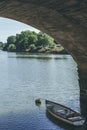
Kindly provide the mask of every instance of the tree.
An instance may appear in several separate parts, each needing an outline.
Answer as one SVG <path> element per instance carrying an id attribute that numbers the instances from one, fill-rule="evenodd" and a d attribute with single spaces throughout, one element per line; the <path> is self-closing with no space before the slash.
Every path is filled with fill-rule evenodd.
<path id="1" fill-rule="evenodd" d="M 15 44 L 16 40 L 16 36 L 9 36 L 7 39 L 7 43 L 8 45 L 11 44 Z"/>
<path id="2" fill-rule="evenodd" d="M 16 46 L 18 51 L 23 51 L 27 49 L 28 49 L 31 44 L 36 44 L 37 40 L 37 36 L 36 33 L 29 31 L 22 31 L 21 34 L 17 34 L 16 37 Z"/>
<path id="3" fill-rule="evenodd" d="M 38 35 L 38 39 L 37 46 L 42 46 L 43 47 L 50 46 L 54 45 L 53 39 L 48 35 L 45 33 L 39 32 Z"/>
<path id="4" fill-rule="evenodd" d="M 12 52 L 16 50 L 16 48 L 15 44 L 9 44 L 8 48 L 9 49 L 7 50 Z"/>
<path id="5" fill-rule="evenodd" d="M 37 35 L 33 33 L 31 33 L 28 38 L 28 43 L 29 45 L 34 44 L 36 45 L 37 43 L 37 39 L 38 41 L 37 36 Z"/>
<path id="6" fill-rule="evenodd" d="M 36 48 L 35 44 L 31 44 L 29 47 L 31 50 L 35 50 Z"/>
<path id="7" fill-rule="evenodd" d="M 0 49 L 4 48 L 3 47 L 3 42 L 0 42 Z"/>
<path id="8" fill-rule="evenodd" d="M 23 41 L 21 35 L 22 34 L 16 34 L 16 47 L 17 51 L 22 51 L 23 47 L 22 42 L 23 44 Z"/>

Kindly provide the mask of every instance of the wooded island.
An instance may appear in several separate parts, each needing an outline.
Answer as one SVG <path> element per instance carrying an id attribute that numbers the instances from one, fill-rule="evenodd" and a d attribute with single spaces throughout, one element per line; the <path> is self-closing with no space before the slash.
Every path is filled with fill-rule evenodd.
<path id="1" fill-rule="evenodd" d="M 25 30 L 27 31 L 23 31 L 19 34 L 16 34 L 16 36 L 9 36 L 7 39 L 7 43 L 5 43 L 3 47 L 3 51 L 16 52 L 31 52 L 35 53 L 33 52 L 38 53 L 36 52 L 41 53 L 45 53 L 43 52 L 52 53 L 58 53 L 63 54 L 61 53 L 65 54 L 67 53 L 64 48 L 60 45 L 60 43 L 55 42 L 54 39 L 45 33 L 41 32 L 37 33 L 33 31 Z"/>

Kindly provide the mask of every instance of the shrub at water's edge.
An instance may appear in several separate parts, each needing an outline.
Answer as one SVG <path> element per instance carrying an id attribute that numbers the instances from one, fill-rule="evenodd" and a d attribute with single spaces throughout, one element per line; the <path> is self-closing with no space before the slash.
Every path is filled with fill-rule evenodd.
<path id="1" fill-rule="evenodd" d="M 7 38 L 7 42 L 8 43 L 4 44 L 3 50 L 5 51 L 16 52 L 35 52 L 39 53 L 37 52 L 42 53 L 44 52 L 49 53 L 63 53 L 65 54 L 66 52 L 63 47 L 59 44 L 56 44 L 54 41 L 54 39 L 45 33 L 41 32 L 37 33 L 33 31 L 25 30 L 27 31 L 23 31 L 19 34 L 16 34 L 16 36 L 10 36 Z"/>

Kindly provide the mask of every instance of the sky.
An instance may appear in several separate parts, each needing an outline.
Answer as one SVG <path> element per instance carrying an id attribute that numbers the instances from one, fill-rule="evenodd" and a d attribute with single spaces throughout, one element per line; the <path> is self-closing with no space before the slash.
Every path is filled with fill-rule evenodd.
<path id="1" fill-rule="evenodd" d="M 0 17 L 0 42 L 6 43 L 4 42 L 6 42 L 8 37 L 12 35 L 16 35 L 17 33 L 21 33 L 21 31 L 29 30 L 32 31 L 38 32 L 40 31 L 26 24 L 13 20 L 5 18 Z"/>

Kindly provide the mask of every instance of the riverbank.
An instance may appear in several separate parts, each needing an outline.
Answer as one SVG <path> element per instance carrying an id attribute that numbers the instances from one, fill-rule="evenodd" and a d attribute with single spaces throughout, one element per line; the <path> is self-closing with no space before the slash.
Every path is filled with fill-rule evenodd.
<path id="1" fill-rule="evenodd" d="M 31 50 L 33 49 L 26 50 L 26 52 L 35 53 L 44 53 L 57 54 L 68 54 L 66 50 L 61 46 L 59 47 L 48 47 L 37 49 Z"/>
<path id="2" fill-rule="evenodd" d="M 18 51 L 16 50 L 12 51 L 4 50 L 2 51 L 13 52 L 21 52 L 19 53 L 23 52 L 27 53 L 26 52 L 28 53 L 33 53 L 31 54 L 36 53 L 40 53 L 53 54 L 68 54 L 68 53 L 62 46 L 56 47 L 58 46 L 54 47 L 55 46 L 51 47 L 46 47 L 42 48 L 30 49 L 31 48 L 24 50 L 20 51 L 22 50 Z"/>

